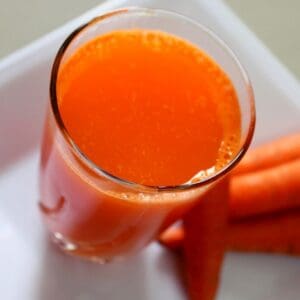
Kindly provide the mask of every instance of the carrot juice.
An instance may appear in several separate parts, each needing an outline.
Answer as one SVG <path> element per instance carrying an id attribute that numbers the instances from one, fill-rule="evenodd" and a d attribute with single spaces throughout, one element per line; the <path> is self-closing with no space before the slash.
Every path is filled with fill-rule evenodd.
<path id="1" fill-rule="evenodd" d="M 53 115 L 49 116 L 45 130 L 41 164 L 41 196 L 40 207 L 46 223 L 55 239 L 66 251 L 91 258 L 104 260 L 133 253 L 145 246 L 165 228 L 185 213 L 209 186 L 197 188 L 185 188 L 190 185 L 212 176 L 225 167 L 237 154 L 240 148 L 241 130 L 241 115 L 237 95 L 229 77 L 209 55 L 188 41 L 174 35 L 161 31 L 141 29 L 111 31 L 93 38 L 79 47 L 75 52 L 62 62 L 57 73 L 56 87 L 57 109 L 64 131 L 58 130 Z"/>

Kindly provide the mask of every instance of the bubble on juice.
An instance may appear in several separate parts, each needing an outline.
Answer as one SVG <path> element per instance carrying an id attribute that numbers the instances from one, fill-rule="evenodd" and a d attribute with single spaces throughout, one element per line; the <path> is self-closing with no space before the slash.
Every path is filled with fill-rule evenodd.
<path id="1" fill-rule="evenodd" d="M 215 174 L 216 173 L 216 169 L 215 166 L 212 167 L 205 170 L 201 170 L 188 181 L 185 183 L 193 184 L 197 183 L 203 180 L 204 179 L 209 177 Z"/>
<path id="2" fill-rule="evenodd" d="M 204 56 L 199 54 L 199 55 L 196 56 L 196 60 L 198 64 L 202 64 L 206 61 L 205 60 Z"/>
<path id="3" fill-rule="evenodd" d="M 150 202 L 152 198 L 150 194 L 143 193 L 139 193 L 138 195 L 138 199 L 141 201 L 146 202 Z"/>
<path id="4" fill-rule="evenodd" d="M 198 182 L 205 178 L 206 176 L 206 172 L 203 170 L 202 170 L 196 174 L 190 181 L 190 183 L 194 183 L 193 184 Z"/>
<path id="5" fill-rule="evenodd" d="M 151 49 L 151 51 L 158 52 L 166 50 L 168 47 L 166 46 L 170 46 L 170 43 L 172 43 L 172 39 L 168 38 L 167 39 L 162 37 L 161 35 L 155 34 L 155 32 L 147 31 L 143 31 L 142 34 L 142 43 L 149 49 Z M 150 44 L 150 48 L 149 46 Z"/>
<path id="6" fill-rule="evenodd" d="M 126 193 L 120 193 L 120 198 L 121 198 L 125 200 L 129 200 L 130 199 L 130 195 Z"/>
<path id="7" fill-rule="evenodd" d="M 218 157 L 216 163 L 216 170 L 219 170 L 223 168 L 230 163 L 230 162 L 234 157 L 238 151 L 238 147 L 240 140 L 236 135 L 230 135 L 227 137 L 221 142 L 218 153 Z"/>

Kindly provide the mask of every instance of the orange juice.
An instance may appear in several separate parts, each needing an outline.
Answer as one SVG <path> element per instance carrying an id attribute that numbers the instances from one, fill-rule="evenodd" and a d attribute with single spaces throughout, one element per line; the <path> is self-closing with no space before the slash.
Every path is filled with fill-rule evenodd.
<path id="1" fill-rule="evenodd" d="M 178 37 L 163 32 L 136 29 L 109 32 L 86 43 L 62 64 L 59 70 L 57 84 L 58 108 L 65 127 L 72 140 L 88 160 L 105 172 L 124 181 L 142 185 L 160 187 L 181 185 L 189 181 L 197 174 L 203 178 L 213 174 L 228 164 L 236 154 L 240 146 L 241 118 L 237 95 L 229 78 L 212 58 L 192 44 Z M 113 187 L 104 180 L 100 180 L 94 172 L 81 162 L 76 155 L 56 141 L 56 135 L 49 124 L 45 135 L 42 161 L 41 208 L 50 229 L 58 238 L 63 237 L 65 242 L 75 254 L 108 258 L 133 252 L 143 246 L 188 209 L 199 195 L 197 191 L 185 191 L 174 193 L 133 192 Z"/>

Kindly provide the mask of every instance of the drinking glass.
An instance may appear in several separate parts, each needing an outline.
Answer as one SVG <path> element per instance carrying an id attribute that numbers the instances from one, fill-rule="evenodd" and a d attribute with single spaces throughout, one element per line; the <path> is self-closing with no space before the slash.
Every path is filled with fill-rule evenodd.
<path id="1" fill-rule="evenodd" d="M 58 51 L 53 64 L 50 85 L 50 99 L 46 119 L 41 153 L 40 174 L 40 198 L 39 207 L 47 227 L 54 242 L 65 252 L 100 262 L 108 261 L 135 253 L 157 237 L 160 232 L 184 215 L 214 183 L 232 169 L 245 153 L 250 143 L 254 130 L 255 118 L 254 99 L 251 85 L 246 73 L 234 54 L 224 42 L 204 26 L 184 16 L 167 11 L 141 8 L 127 8 L 110 12 L 97 17 L 78 28 L 68 36 Z M 59 110 L 57 92 L 57 79 L 60 68 L 69 57 L 84 44 L 98 36 L 114 30 L 138 28 L 164 31 L 187 40 L 202 49 L 214 59 L 228 75 L 236 90 L 241 113 L 241 137 L 239 150 L 233 159 L 218 172 L 202 179 L 192 181 L 176 186 L 147 186 L 121 179 L 107 172 L 88 158 L 74 142 L 65 126 Z"/>

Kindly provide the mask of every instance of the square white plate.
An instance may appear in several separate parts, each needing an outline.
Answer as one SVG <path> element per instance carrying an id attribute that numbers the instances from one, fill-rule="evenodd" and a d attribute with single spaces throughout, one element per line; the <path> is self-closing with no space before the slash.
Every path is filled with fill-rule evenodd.
<path id="1" fill-rule="evenodd" d="M 49 70 L 55 53 L 65 37 L 76 27 L 96 15 L 118 7 L 135 5 L 170 9 L 187 15 L 210 27 L 226 41 L 236 53 L 248 71 L 252 80 L 256 97 L 258 119 L 255 141 L 257 143 L 300 129 L 300 88 L 298 83 L 261 43 L 239 20 L 221 0 L 198 1 L 142 0 L 114 0 L 103 4 L 25 48 L 0 61 L 0 287 L 1 299 L 12 300 L 81 300 L 85 299 L 134 300 L 167 299 L 182 300 L 186 297 L 177 273 L 176 260 L 172 254 L 155 243 L 140 254 L 122 263 L 101 266 L 69 257 L 56 250 L 47 240 L 38 212 L 36 203 L 38 199 L 37 182 L 38 149 L 45 107 L 48 96 Z M 231 300 L 295 300 L 300 298 L 300 259 L 282 256 L 233 254 L 229 253 L 226 257 L 218 299 Z"/>

